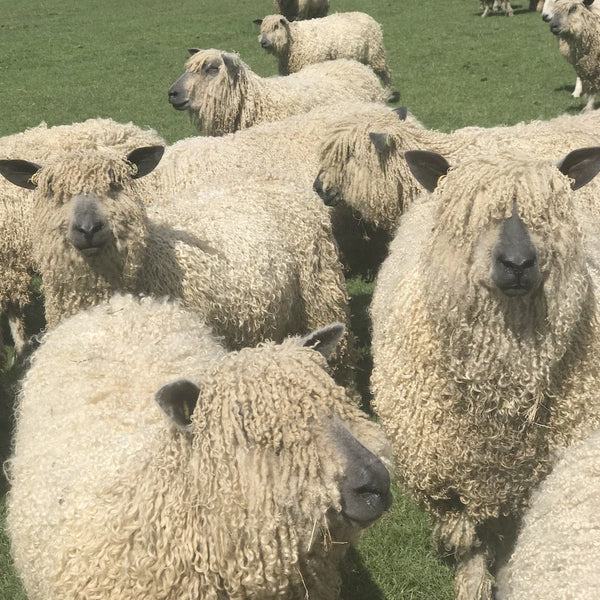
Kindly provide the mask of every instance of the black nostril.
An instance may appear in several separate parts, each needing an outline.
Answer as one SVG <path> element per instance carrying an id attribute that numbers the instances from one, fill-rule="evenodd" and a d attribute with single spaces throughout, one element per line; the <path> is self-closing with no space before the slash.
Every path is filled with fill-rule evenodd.
<path id="1" fill-rule="evenodd" d="M 507 258 L 499 257 L 499 261 L 503 266 L 512 271 L 517 272 L 523 272 L 528 269 L 532 268 L 535 264 L 535 258 L 524 259 L 518 262 Z"/>
<path id="2" fill-rule="evenodd" d="M 542 15 L 542 17 L 543 21 L 548 23 L 549 22 L 551 21 L 551 17 L 547 15 Z"/>
<path id="3" fill-rule="evenodd" d="M 178 96 L 178 92 L 174 90 L 169 90 L 168 95 L 169 98 L 176 98 Z"/>

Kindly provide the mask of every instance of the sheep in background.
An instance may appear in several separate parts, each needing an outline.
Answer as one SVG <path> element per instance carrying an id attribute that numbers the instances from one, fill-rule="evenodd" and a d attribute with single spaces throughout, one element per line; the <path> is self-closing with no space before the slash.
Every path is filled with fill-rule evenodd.
<path id="1" fill-rule="evenodd" d="M 163 147 L 151 147 L 134 150 L 126 157 L 109 149 L 87 150 L 56 156 L 44 166 L 18 160 L 0 161 L 0 172 L 15 184 L 33 189 L 32 239 L 35 264 L 42 277 L 47 323 L 52 328 L 61 320 L 120 291 L 181 298 L 185 306 L 202 314 L 218 335 L 223 336 L 229 349 L 237 349 L 269 339 L 280 341 L 287 335 L 300 334 L 335 321 L 349 323 L 348 297 L 327 210 L 310 189 L 280 176 L 238 174 L 207 185 L 205 192 L 160 199 L 147 208 L 142 198 L 146 188 L 136 185 L 138 179 L 148 174 L 161 158 Z M 352 382 L 352 335 L 347 331 L 335 358 L 334 373 L 344 384 Z"/>
<path id="2" fill-rule="evenodd" d="M 598 499 L 600 495 L 600 432 L 596 431 L 587 438 L 565 451 L 554 467 L 552 472 L 541 484 L 534 494 L 531 506 L 525 514 L 514 552 L 508 564 L 499 574 L 497 600 L 547 600 L 551 598 L 575 598 L 579 600 L 596 600 L 598 596 L 598 575 L 600 571 L 600 521 L 598 509 Z"/>
<path id="3" fill-rule="evenodd" d="M 559 38 L 559 51 L 573 66 L 581 85 L 579 93 L 588 95 L 588 100 L 583 111 L 591 111 L 594 107 L 595 94 L 600 92 L 600 10 L 594 7 L 594 0 L 558 0 L 554 5 L 553 14 L 549 22 L 551 32 Z"/>
<path id="4" fill-rule="evenodd" d="M 509 0 L 480 0 L 480 8 L 483 9 L 482 17 L 487 17 L 491 11 L 495 12 L 501 10 L 503 11 L 506 16 L 513 16 L 513 10 Z"/>
<path id="5" fill-rule="evenodd" d="M 306 21 L 290 22 L 280 15 L 269 15 L 261 19 L 253 21 L 260 26 L 260 34 L 258 38 L 261 47 L 278 59 L 279 75 L 285 75 L 297 72 L 307 65 L 340 58 L 353 59 L 370 67 L 385 85 L 390 85 L 391 78 L 383 42 L 383 34 L 380 24 L 367 14 L 360 12 L 334 13 L 323 18 Z"/>
<path id="6" fill-rule="evenodd" d="M 425 202 L 412 204 L 419 216 L 401 222 L 388 257 L 381 268 L 372 303 L 374 371 L 371 379 L 375 410 L 395 450 L 398 474 L 417 500 L 433 515 L 436 536 L 445 553 L 453 553 L 457 563 L 455 586 L 457 600 L 491 600 L 494 568 L 510 550 L 519 517 L 528 504 L 531 491 L 550 470 L 552 448 L 569 445 L 600 424 L 600 403 L 597 391 L 600 384 L 600 333 L 596 297 L 600 275 L 590 267 L 586 242 L 579 225 L 589 219 L 600 229 L 600 211 L 596 202 L 582 203 L 571 191 L 590 181 L 600 169 L 600 147 L 571 152 L 555 167 L 550 161 L 531 158 L 529 153 L 503 153 L 466 159 L 452 169 L 439 153 L 408 151 L 406 160 L 422 186 L 433 194 Z M 415 236 L 409 223 L 418 223 Z"/>
<path id="7" fill-rule="evenodd" d="M 32 200 L 30 194 L 0 178 L 0 312 L 6 312 L 14 344 L 16 358 L 22 358 L 29 346 L 25 336 L 24 309 L 31 301 L 30 279 L 34 269 L 30 236 Z M 31 161 L 44 161 L 54 153 L 64 151 L 70 148 L 104 146 L 111 147 L 123 154 L 140 146 L 165 143 L 155 130 L 143 129 L 130 123 L 122 124 L 109 119 L 95 118 L 79 123 L 49 127 L 44 123 L 19 133 L 0 138 L 0 160 L 17 157 Z M 0 359 L 2 355 L 3 344 L 0 336 Z"/>
<path id="8" fill-rule="evenodd" d="M 13 456 L 7 465 L 12 485 L 8 500 L 7 525 L 16 565 L 30 600 L 74 600 L 81 597 L 132 600 L 142 597 L 187 600 L 223 598 L 251 599 L 334 600 L 338 597 L 341 561 L 350 543 L 391 505 L 390 477 L 381 459 L 388 460 L 391 451 L 379 427 L 364 416 L 327 374 L 325 358 L 341 335 L 341 325 L 333 325 L 302 338 L 226 354 L 200 318 L 172 302 L 116 296 L 109 302 L 77 314 L 45 335 L 22 385 Z"/>
<path id="9" fill-rule="evenodd" d="M 329 10 L 330 4 L 329 0 L 274 0 L 274 6 L 275 10 L 284 15 L 289 21 L 293 21 L 311 19 L 326 16 Z"/>
<path id="10" fill-rule="evenodd" d="M 595 132 L 600 129 L 600 112 L 587 114 L 565 115 L 546 121 L 535 121 L 508 126 L 490 127 L 467 127 L 448 133 L 424 128 L 419 122 L 409 116 L 406 120 L 375 117 L 346 119 L 342 115 L 336 125 L 323 130 L 327 140 L 322 144 L 315 189 L 327 205 L 332 207 L 332 218 L 335 235 L 343 257 L 354 273 L 375 273 L 387 253 L 387 246 L 402 214 L 423 191 L 410 173 L 404 155 L 405 151 L 426 148 L 441 153 L 456 162 L 467 156 L 488 152 L 501 152 L 508 147 L 532 152 L 541 157 L 554 158 L 557 153 L 566 153 L 574 147 L 592 146 L 598 143 L 598 136 Z"/>
<path id="11" fill-rule="evenodd" d="M 397 98 L 387 90 L 383 88 L 379 80 L 370 68 L 355 61 L 340 59 L 307 66 L 300 71 L 284 77 L 271 77 L 263 78 L 254 73 L 237 55 L 212 49 L 206 50 L 191 49 L 192 56 L 185 64 L 186 71 L 169 89 L 169 101 L 176 110 L 187 111 L 192 122 L 199 132 L 209 135 L 223 135 L 261 122 L 279 120 L 291 115 L 306 112 L 319 105 L 332 104 L 351 100 L 381 102 L 392 101 Z"/>

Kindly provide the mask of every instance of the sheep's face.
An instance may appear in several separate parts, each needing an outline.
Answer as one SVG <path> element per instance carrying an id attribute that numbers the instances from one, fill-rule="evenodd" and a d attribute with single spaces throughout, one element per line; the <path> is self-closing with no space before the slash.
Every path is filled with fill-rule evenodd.
<path id="1" fill-rule="evenodd" d="M 554 13 L 554 6 L 557 0 L 545 0 L 542 9 L 541 14 L 542 18 L 545 22 L 549 23 Z"/>
<path id="2" fill-rule="evenodd" d="M 198 498 L 192 500 L 200 506 L 213 506 L 214 511 L 222 511 L 222 525 L 230 531 L 226 538 L 241 545 L 254 556 L 271 556 L 272 565 L 262 565 L 266 574 L 258 586 L 281 579 L 287 564 L 299 563 L 303 578 L 314 578 L 314 570 L 305 566 L 312 560 L 324 565 L 334 557 L 336 562 L 345 551 L 347 542 L 380 516 L 391 504 L 389 473 L 376 454 L 389 456 L 389 449 L 380 429 L 361 414 L 326 372 L 326 362 L 319 353 L 304 346 L 321 344 L 313 334 L 299 346 L 297 340 L 289 340 L 280 345 L 269 344 L 226 355 L 199 385 L 181 379 L 164 387 L 157 394 L 158 402 L 192 444 Z M 212 549 L 217 557 L 231 551 L 220 542 Z M 271 544 L 277 538 L 279 547 L 276 551 Z M 218 504 L 208 500 L 218 494 Z M 231 526 L 240 528 L 231 536 Z M 332 577 L 331 564 L 325 576 Z"/>
<path id="3" fill-rule="evenodd" d="M 168 97 L 169 101 L 174 108 L 181 111 L 187 110 L 193 118 L 200 119 L 211 97 L 220 103 L 223 94 L 217 90 L 235 86 L 242 71 L 243 63 L 236 55 L 214 50 L 206 50 L 190 49 L 189 51 L 192 55 L 185 65 L 186 72 L 169 87 Z"/>
<path id="4" fill-rule="evenodd" d="M 564 38 L 573 37 L 586 30 L 591 26 L 597 28 L 597 17 L 591 13 L 597 10 L 591 8 L 593 3 L 586 0 L 557 0 L 554 5 L 552 17 L 549 20 L 551 32 L 555 35 Z"/>
<path id="5" fill-rule="evenodd" d="M 290 39 L 290 31 L 288 19 L 280 15 L 268 15 L 262 20 L 260 33 L 258 40 L 262 48 L 270 54 L 279 55 L 285 53 L 289 49 Z"/>

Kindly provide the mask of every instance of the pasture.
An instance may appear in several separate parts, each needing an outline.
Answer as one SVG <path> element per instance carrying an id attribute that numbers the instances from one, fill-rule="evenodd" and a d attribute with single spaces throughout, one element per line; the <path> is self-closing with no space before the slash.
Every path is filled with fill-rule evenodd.
<path id="1" fill-rule="evenodd" d="M 272 0 L 251 0 L 244 2 L 199 0 L 170 3 L 145 0 L 129 3 L 116 0 L 70 2 L 63 0 L 17 2 L 0 0 L 0 101 L 0 135 L 9 135 L 45 121 L 49 125 L 65 124 L 100 116 L 155 129 L 170 143 L 195 133 L 185 114 L 174 111 L 167 101 L 167 88 L 182 73 L 188 47 L 215 48 L 237 52 L 260 75 L 277 74 L 276 60 L 262 51 L 257 41 L 258 28 L 251 21 L 272 12 Z M 467 125 L 487 126 L 554 117 L 565 112 L 578 113 L 586 101 L 570 97 L 576 75 L 557 51 L 557 43 L 538 13 L 529 13 L 526 0 L 514 0 L 515 16 L 480 19 L 477 0 L 331 0 L 331 11 L 363 10 L 381 22 L 395 89 L 401 92 L 400 102 L 427 126 L 447 131 Z M 369 598 L 375 600 L 449 600 L 452 596 L 452 568 L 441 561 L 430 540 L 430 524 L 426 516 L 396 488 L 394 508 L 363 537 L 347 568 L 344 599 Z M 369 361 L 367 308 L 374 284 L 355 279 L 348 282 L 356 331 L 363 341 L 363 388 L 367 389 Z M 10 433 L 8 414 L 14 384 L 22 372 L 6 364 L 0 373 L 0 451 L 4 460 L 8 452 Z M 26 600 L 11 566 L 7 541 L 0 526 L 0 599 Z M 29 323 L 32 332 L 40 328 L 40 306 L 35 307 Z M 4 503 L 0 501 L 0 524 L 4 519 Z"/>

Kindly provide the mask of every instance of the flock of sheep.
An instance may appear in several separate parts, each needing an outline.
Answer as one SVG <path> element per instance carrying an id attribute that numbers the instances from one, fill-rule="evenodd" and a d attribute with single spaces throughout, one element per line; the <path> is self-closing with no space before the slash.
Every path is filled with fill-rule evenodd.
<path id="1" fill-rule="evenodd" d="M 4 467 L 10 482 L 7 522 L 14 562 L 30 600 L 174 598 L 181 600 L 334 600 L 339 597 L 341 568 L 348 546 L 391 506 L 390 471 L 433 517 L 436 542 L 456 561 L 456 600 L 593 599 L 600 585 L 597 502 L 600 486 L 600 354 L 600 180 L 599 111 L 593 110 L 593 95 L 600 90 L 600 59 L 580 22 L 600 33 L 600 18 L 589 0 L 538 3 L 591 100 L 582 114 L 503 127 L 468 127 L 448 133 L 427 129 L 405 109 L 385 105 L 395 98 L 380 26 L 365 13 L 328 13 L 329 1 L 278 0 L 275 13 L 260 20 L 259 44 L 278 59 L 279 77 L 258 77 L 236 53 L 191 48 L 184 74 L 169 88 L 168 102 L 188 115 L 200 134 L 167 146 L 156 132 L 102 118 L 56 127 L 39 126 L 0 140 L 0 308 L 7 314 L 17 358 L 28 362 L 17 404 L 13 454 Z M 346 275 L 377 279 L 371 307 L 374 421 L 362 413 L 355 380 L 356 344 L 350 327 Z M 47 325 L 36 349 L 24 334 L 23 311 L 30 302 L 30 274 L 41 275 Z"/>

